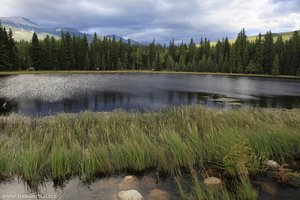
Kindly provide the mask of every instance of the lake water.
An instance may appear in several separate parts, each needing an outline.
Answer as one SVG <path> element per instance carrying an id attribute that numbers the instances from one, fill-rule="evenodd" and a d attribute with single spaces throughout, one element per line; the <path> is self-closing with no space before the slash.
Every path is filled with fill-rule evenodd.
<path id="1" fill-rule="evenodd" d="M 193 104 L 202 104 L 214 108 L 249 107 L 300 108 L 300 80 L 276 78 L 244 77 L 211 75 L 169 74 L 135 74 L 124 74 L 85 74 L 63 75 L 34 75 L 0 76 L 0 114 L 8 114 L 12 112 L 27 115 L 38 115 L 42 116 L 49 115 L 61 112 L 74 113 L 80 112 L 85 110 L 96 111 L 111 111 L 116 109 L 131 110 L 137 109 L 140 110 L 157 109 L 169 106 L 173 106 Z M 234 98 L 227 102 L 225 98 Z"/>

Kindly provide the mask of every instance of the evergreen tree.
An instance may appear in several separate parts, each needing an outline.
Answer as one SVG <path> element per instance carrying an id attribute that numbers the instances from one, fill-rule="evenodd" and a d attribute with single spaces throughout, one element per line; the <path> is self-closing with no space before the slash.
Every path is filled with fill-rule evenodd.
<path id="1" fill-rule="evenodd" d="M 263 67 L 264 73 L 269 74 L 271 74 L 272 70 L 272 65 L 274 58 L 274 44 L 273 37 L 271 31 L 267 32 L 264 38 L 264 63 Z"/>
<path id="2" fill-rule="evenodd" d="M 284 71 L 284 45 L 285 45 L 283 40 L 282 36 L 279 36 L 276 41 L 275 44 L 275 54 L 277 54 L 279 58 L 279 73 L 283 73 Z"/>
<path id="3" fill-rule="evenodd" d="M 166 69 L 169 70 L 174 70 L 175 64 L 175 63 L 171 55 L 167 55 L 166 62 Z"/>
<path id="4" fill-rule="evenodd" d="M 258 72 L 257 71 L 257 69 L 255 61 L 251 60 L 249 64 L 246 68 L 246 71 L 244 72 L 251 74 Z"/>
<path id="5" fill-rule="evenodd" d="M 298 69 L 300 65 L 300 37 L 297 31 L 295 31 L 290 39 L 289 44 L 290 42 L 290 50 L 289 55 L 290 53 L 290 57 L 289 70 L 288 68 L 289 75 L 296 75 Z"/>
<path id="6" fill-rule="evenodd" d="M 234 72 L 241 73 L 243 73 L 244 72 L 246 67 L 248 64 L 248 49 L 247 44 L 248 46 L 247 40 L 247 36 L 245 32 L 245 29 L 241 29 L 243 30 L 239 33 L 237 38 L 235 42 L 235 50 L 236 56 L 235 54 L 236 60 L 235 58 L 236 62 L 234 68 Z"/>
<path id="7" fill-rule="evenodd" d="M 18 68 L 18 54 L 14 39 L 13 38 L 13 34 L 11 29 L 10 28 L 8 35 L 7 47 L 8 49 L 8 59 L 9 65 L 10 65 L 12 70 L 18 70 L 19 66 Z"/>
<path id="8" fill-rule="evenodd" d="M 9 40 L 6 29 L 3 27 L 2 26 L 0 22 L 0 70 L 2 71 L 7 70 L 11 70 L 11 67 L 9 61 L 9 54 L 7 50 L 8 48 L 8 40 Z"/>
<path id="9" fill-rule="evenodd" d="M 38 38 L 37 34 L 35 33 L 33 33 L 33 37 L 32 37 L 30 53 L 31 58 L 32 62 L 32 66 L 37 70 L 39 70 L 43 69 L 44 63 L 44 59 L 43 50 Z"/>
<path id="10" fill-rule="evenodd" d="M 87 53 L 85 57 L 84 70 L 89 70 L 90 68 L 90 61 L 89 56 Z"/>
<path id="11" fill-rule="evenodd" d="M 254 58 L 254 63 L 256 67 L 256 70 L 254 70 L 258 73 L 263 73 L 264 57 L 264 48 L 262 42 L 262 37 L 261 32 L 258 37 L 257 39 L 256 37 L 255 46 L 255 54 L 253 60 Z"/>
<path id="12" fill-rule="evenodd" d="M 26 41 L 23 40 L 17 43 L 18 61 L 18 67 L 19 65 L 21 70 L 25 70 L 31 67 L 32 67 L 32 63 L 30 55 L 30 44 Z M 1 58 L 0 61 L 1 63 Z"/>
<path id="13" fill-rule="evenodd" d="M 272 75 L 278 76 L 279 74 L 279 57 L 277 53 L 276 56 L 275 55 L 274 60 L 272 66 Z"/>

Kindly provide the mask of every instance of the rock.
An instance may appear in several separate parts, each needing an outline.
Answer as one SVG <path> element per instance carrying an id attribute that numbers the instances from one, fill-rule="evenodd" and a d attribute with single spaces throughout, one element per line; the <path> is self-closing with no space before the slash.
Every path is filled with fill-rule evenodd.
<path id="1" fill-rule="evenodd" d="M 148 196 L 148 200 L 169 200 L 170 198 L 170 194 L 166 191 L 159 189 L 154 189 L 152 190 L 151 190 Z"/>
<path id="2" fill-rule="evenodd" d="M 136 190 L 127 190 L 125 191 L 121 191 L 117 193 L 118 194 L 113 197 L 113 200 L 144 200 L 143 196 Z"/>
<path id="3" fill-rule="evenodd" d="M 122 190 L 137 189 L 137 188 L 139 185 L 139 179 L 135 176 L 125 176 L 124 178 L 119 185 L 119 188 Z"/>
<path id="4" fill-rule="evenodd" d="M 204 180 L 204 184 L 207 186 L 216 185 L 214 186 L 221 185 L 222 182 L 221 179 L 220 179 L 216 177 L 209 177 Z"/>
<path id="5" fill-rule="evenodd" d="M 272 170 L 276 170 L 280 168 L 280 165 L 276 162 L 272 160 L 268 160 L 266 164 L 268 168 Z"/>

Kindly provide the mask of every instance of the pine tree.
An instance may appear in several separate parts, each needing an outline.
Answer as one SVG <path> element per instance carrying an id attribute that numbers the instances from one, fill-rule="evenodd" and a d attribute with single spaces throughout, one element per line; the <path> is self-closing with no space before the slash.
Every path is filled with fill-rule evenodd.
<path id="1" fill-rule="evenodd" d="M 9 55 L 7 50 L 8 46 L 8 37 L 6 29 L 0 24 L 0 70 L 2 71 L 6 70 L 10 70 L 11 68 L 9 61 Z"/>
<path id="2" fill-rule="evenodd" d="M 25 70 L 31 67 L 32 67 L 32 63 L 30 55 L 30 44 L 26 41 L 23 40 L 17 43 L 18 55 L 18 65 L 19 65 L 21 70 Z"/>
<path id="3" fill-rule="evenodd" d="M 43 42 L 42 47 L 43 45 L 44 56 L 43 54 L 44 64 L 43 69 L 49 70 L 52 69 L 51 62 L 51 49 L 50 44 L 51 46 L 50 42 L 51 43 L 49 35 L 48 35 L 44 38 Z"/>
<path id="4" fill-rule="evenodd" d="M 264 73 L 269 74 L 271 74 L 272 70 L 272 65 L 274 58 L 274 45 L 273 36 L 271 31 L 267 32 L 264 38 L 264 63 L 263 67 Z"/>
<path id="5" fill-rule="evenodd" d="M 272 75 L 278 76 L 279 74 L 279 57 L 277 53 L 276 56 L 275 55 L 274 60 L 272 66 Z"/>
<path id="6" fill-rule="evenodd" d="M 236 56 L 235 54 L 236 60 L 236 64 L 235 62 L 234 70 L 232 71 L 239 73 L 243 73 L 245 69 L 248 64 L 248 53 L 247 44 L 248 46 L 247 40 L 247 36 L 245 32 L 245 29 L 241 29 L 243 30 L 239 33 L 237 38 L 235 42 L 235 50 Z"/>
<path id="7" fill-rule="evenodd" d="M 255 55 L 253 59 L 254 63 L 256 67 L 256 70 L 254 70 L 258 73 L 263 73 L 264 57 L 264 48 L 262 42 L 262 37 L 261 32 L 258 37 L 257 39 L 256 37 L 255 46 Z"/>
<path id="8" fill-rule="evenodd" d="M 58 47 L 56 39 L 53 37 L 51 37 L 50 42 L 50 50 L 49 67 L 54 70 L 59 68 L 58 53 Z"/>
<path id="9" fill-rule="evenodd" d="M 290 39 L 289 44 L 290 42 L 290 52 L 289 52 L 291 59 L 290 58 L 289 69 L 289 75 L 295 75 L 297 74 L 297 70 L 300 66 L 300 36 L 297 31 L 295 31 Z"/>
<path id="10" fill-rule="evenodd" d="M 284 44 L 285 46 L 282 36 L 279 36 L 276 41 L 275 44 L 275 52 L 279 57 L 279 72 L 282 73 L 283 73 L 284 69 L 283 71 L 284 63 Z"/>
<path id="11" fill-rule="evenodd" d="M 236 65 L 236 59 L 237 61 L 236 57 L 237 53 L 236 55 L 236 48 L 234 43 L 230 49 L 229 65 L 228 71 L 229 73 L 233 73 Z"/>
<path id="12" fill-rule="evenodd" d="M 167 70 L 174 70 L 175 64 L 175 63 L 171 55 L 168 54 L 166 60 L 166 66 Z"/>
<path id="13" fill-rule="evenodd" d="M 18 70 L 19 66 L 18 68 L 18 59 L 17 50 L 14 39 L 13 38 L 13 34 L 11 29 L 10 28 L 8 35 L 7 47 L 8 49 L 8 61 L 10 65 L 12 70 Z"/>
<path id="14" fill-rule="evenodd" d="M 93 68 L 94 69 L 99 67 L 98 58 L 99 58 L 98 53 L 99 55 L 99 45 L 97 33 L 94 33 L 93 40 L 90 46 L 90 62 L 91 68 Z"/>
<path id="15" fill-rule="evenodd" d="M 42 47 L 39 41 L 38 37 L 36 33 L 33 33 L 33 35 L 31 43 L 31 49 L 30 54 L 32 62 L 32 66 L 37 70 L 39 70 L 43 69 L 44 63 L 43 56 L 43 52 Z"/>
<path id="16" fill-rule="evenodd" d="M 90 68 L 90 61 L 89 56 L 87 53 L 85 57 L 84 70 L 89 70 Z"/>

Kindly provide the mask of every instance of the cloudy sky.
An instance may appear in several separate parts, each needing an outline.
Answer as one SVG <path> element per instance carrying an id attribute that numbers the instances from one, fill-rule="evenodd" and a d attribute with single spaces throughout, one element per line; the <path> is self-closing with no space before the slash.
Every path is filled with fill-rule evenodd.
<path id="1" fill-rule="evenodd" d="M 0 15 L 4 17 L 15 16 L 20 16 L 28 18 L 42 26 L 71 27 L 90 33 L 96 32 L 102 35 L 111 34 L 115 34 L 141 41 L 150 41 L 154 38 L 159 42 L 167 41 L 173 38 L 176 40 L 185 40 L 190 37 L 199 38 L 202 36 L 206 36 L 212 40 L 226 36 L 233 38 L 244 26 L 249 36 L 261 32 L 265 32 L 270 29 L 274 32 L 290 31 L 300 29 L 300 0 L 189 0 L 50 0 L 0 0 Z"/>

